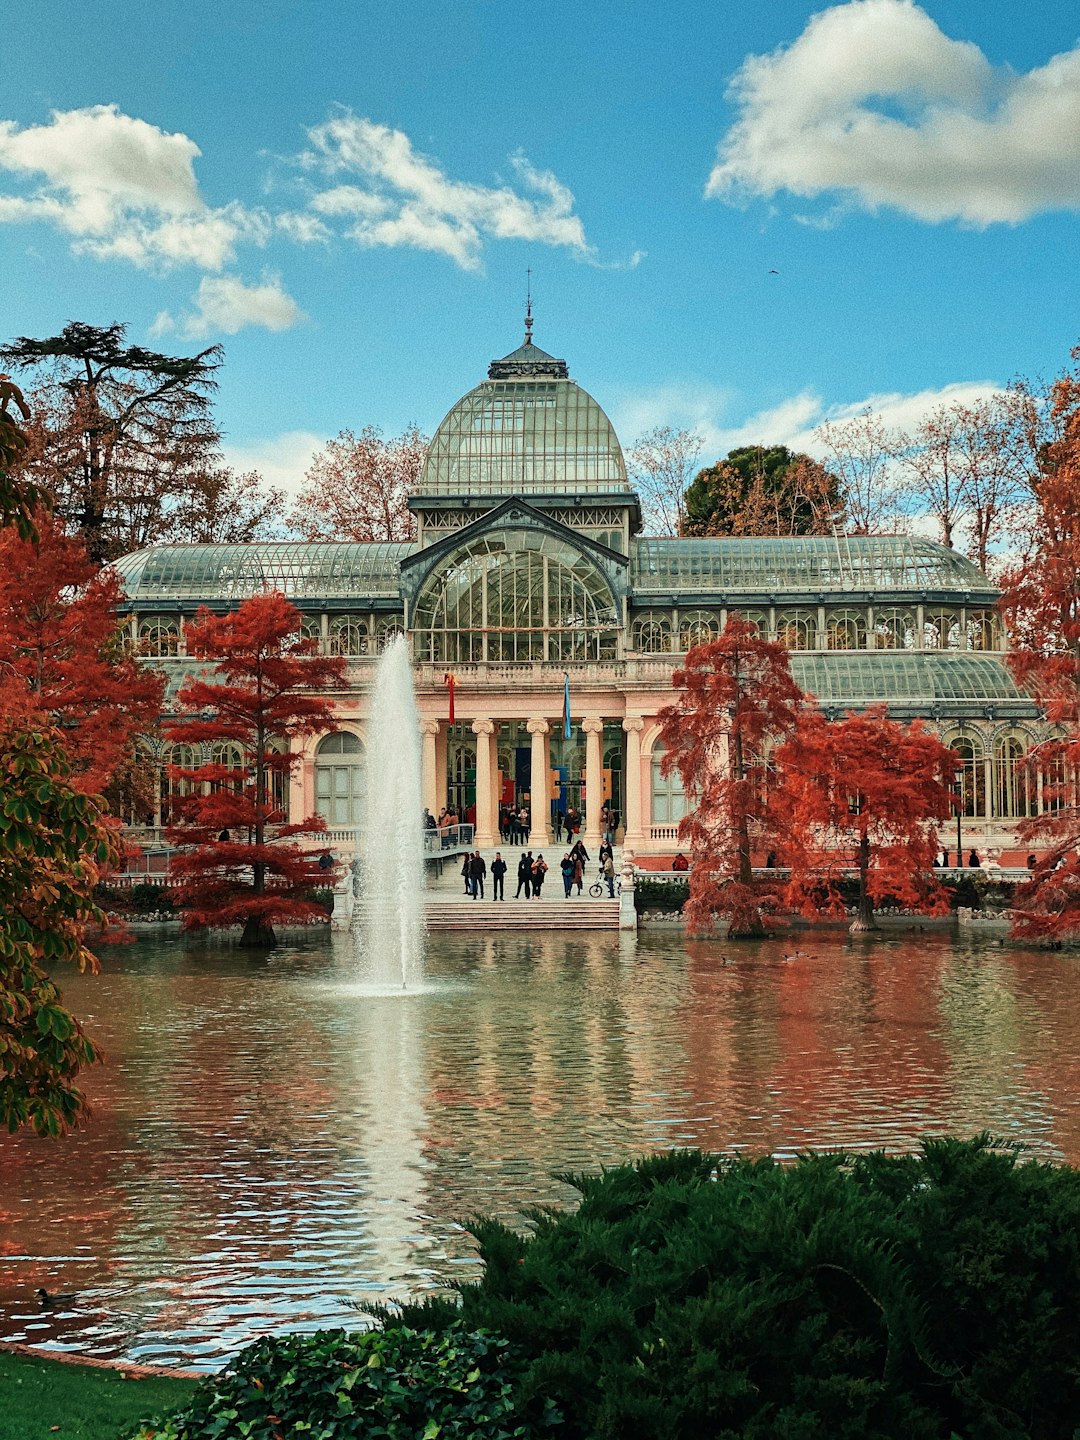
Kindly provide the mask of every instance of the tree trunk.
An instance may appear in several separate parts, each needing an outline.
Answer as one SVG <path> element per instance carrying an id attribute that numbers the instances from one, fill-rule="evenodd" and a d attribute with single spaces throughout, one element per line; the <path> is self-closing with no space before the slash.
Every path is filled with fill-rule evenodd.
<path id="1" fill-rule="evenodd" d="M 273 927 L 258 917 L 250 917 L 246 920 L 239 944 L 240 948 L 253 949 L 268 949 L 276 947 L 277 941 Z"/>
<path id="2" fill-rule="evenodd" d="M 873 932 L 879 929 L 869 895 L 867 882 L 869 855 L 869 843 L 867 835 L 863 834 L 860 839 L 858 859 L 859 879 L 859 889 L 857 913 L 849 929 L 849 933 L 856 934 Z"/>
<path id="3" fill-rule="evenodd" d="M 748 823 L 746 811 L 743 807 L 736 817 L 738 840 L 738 881 L 752 893 L 754 884 Z M 728 937 L 733 939 L 746 938 L 751 939 L 763 937 L 766 933 L 760 910 L 756 904 L 751 904 L 743 915 L 732 915 L 729 922 Z M 745 781 L 745 767 L 741 733 L 736 732 L 734 737 L 736 775 L 740 781 Z"/>

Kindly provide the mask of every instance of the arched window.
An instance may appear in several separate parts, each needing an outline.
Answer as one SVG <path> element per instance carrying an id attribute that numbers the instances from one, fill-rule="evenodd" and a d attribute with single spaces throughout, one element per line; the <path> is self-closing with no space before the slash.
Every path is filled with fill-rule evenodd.
<path id="1" fill-rule="evenodd" d="M 340 731 L 327 736 L 318 743 L 315 759 L 315 779 L 316 809 L 330 827 L 353 827 L 361 823 L 365 794 L 365 771 L 363 746 L 359 738 L 350 732 Z"/>
<path id="2" fill-rule="evenodd" d="M 304 615 L 301 620 L 300 635 L 302 639 L 315 641 L 319 651 L 322 651 L 322 629 L 321 622 L 318 616 Z"/>
<path id="3" fill-rule="evenodd" d="M 349 656 L 361 656 L 368 654 L 369 644 L 369 636 L 367 624 L 352 617 L 339 617 L 332 620 L 329 627 L 329 651 L 330 655 Z"/>
<path id="4" fill-rule="evenodd" d="M 405 635 L 403 626 L 398 619 L 380 620 L 376 627 L 376 643 L 378 652 L 382 653 L 393 641 L 396 637 Z"/>
<path id="5" fill-rule="evenodd" d="M 661 763 L 666 750 L 658 743 L 652 752 L 652 795 L 651 824 L 656 825 L 676 825 L 687 814 L 687 803 L 680 774 L 676 768 L 666 777 L 661 772 Z"/>
<path id="6" fill-rule="evenodd" d="M 817 611 L 812 609 L 788 609 L 778 611 L 776 617 L 776 639 L 778 643 L 793 651 L 805 651 L 817 649 Z"/>
<path id="7" fill-rule="evenodd" d="M 863 613 L 855 610 L 838 610 L 827 613 L 827 649 L 832 650 L 857 650 L 864 649 L 866 644 L 866 620 Z"/>
<path id="8" fill-rule="evenodd" d="M 720 631 L 718 615 L 713 611 L 684 611 L 680 614 L 679 633 L 679 648 L 681 652 L 686 652 L 698 645 L 708 643 L 718 638 Z"/>
<path id="9" fill-rule="evenodd" d="M 919 648 L 919 638 L 916 612 L 908 609 L 876 609 L 874 620 L 874 636 L 876 648 L 895 650 L 910 650 Z"/>
<path id="10" fill-rule="evenodd" d="M 1000 649 L 1000 623 L 996 612 L 992 610 L 970 610 L 966 612 L 965 623 L 968 648 L 972 650 L 992 651 Z"/>
<path id="11" fill-rule="evenodd" d="M 174 744 L 164 753 L 162 761 L 161 808 L 162 823 L 167 824 L 178 818 L 176 806 L 177 801 L 197 791 L 199 782 L 175 774 L 177 769 L 189 771 L 197 769 L 203 762 L 198 748 L 188 744 Z"/>
<path id="12" fill-rule="evenodd" d="M 496 529 L 453 552 L 421 588 L 412 615 L 415 658 L 444 664 L 477 661 L 513 662 L 543 660 L 559 663 L 615 658 L 619 624 L 613 593 L 599 567 L 564 538 L 525 527 L 506 530 Z"/>
<path id="13" fill-rule="evenodd" d="M 769 631 L 769 617 L 767 611 L 755 610 L 729 611 L 729 615 L 734 614 L 752 626 L 756 634 L 762 638 L 767 638 Z"/>
<path id="14" fill-rule="evenodd" d="M 959 612 L 948 608 L 935 607 L 924 611 L 924 648 L 929 649 L 950 649 L 957 650 L 963 648 L 963 636 L 960 624 Z"/>
<path id="15" fill-rule="evenodd" d="M 947 742 L 960 761 L 959 776 L 961 784 L 961 814 L 968 818 L 982 818 L 986 813 L 985 778 L 982 744 L 977 739 L 966 736 L 958 736 Z"/>
<path id="16" fill-rule="evenodd" d="M 216 742 L 210 746 L 209 764 L 225 767 L 232 773 L 228 779 L 215 779 L 210 782 L 211 790 L 231 789 L 238 794 L 242 793 L 247 776 L 247 770 L 243 748 L 237 742 Z"/>
<path id="17" fill-rule="evenodd" d="M 1035 787 L 1033 774 L 1026 760 L 1026 747 L 1023 739 L 1016 735 L 1007 735 L 998 740 L 994 753 L 994 815 L 1001 818 L 1025 818 L 1035 813 Z"/>
<path id="18" fill-rule="evenodd" d="M 635 620 L 633 627 L 633 647 L 639 653 L 648 654 L 669 653 L 672 649 L 672 632 L 670 620 L 664 615 L 648 614 Z"/>
<path id="19" fill-rule="evenodd" d="M 175 657 L 179 654 L 180 638 L 179 622 L 175 617 L 165 616 L 152 616 L 141 620 L 139 627 L 139 649 L 143 655 L 159 658 Z"/>

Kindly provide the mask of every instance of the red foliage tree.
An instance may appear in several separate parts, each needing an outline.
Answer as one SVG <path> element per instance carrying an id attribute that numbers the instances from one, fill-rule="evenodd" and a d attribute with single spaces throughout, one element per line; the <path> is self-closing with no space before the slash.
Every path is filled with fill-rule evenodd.
<path id="1" fill-rule="evenodd" d="M 34 518 L 40 542 L 20 538 L 14 527 L 0 533 L 0 715 L 25 727 L 60 726 L 73 772 L 72 781 L 89 794 L 103 791 L 130 755 L 135 735 L 156 725 L 164 681 L 158 673 L 141 667 L 130 650 L 118 622 L 119 582 L 112 570 L 100 570 L 88 559 L 83 540 L 66 534 L 60 521 L 40 510 Z"/>
<path id="2" fill-rule="evenodd" d="M 932 868 L 938 849 L 936 822 L 946 820 L 954 809 L 955 754 L 917 722 L 906 727 L 890 719 L 882 706 L 829 723 L 818 710 L 804 712 L 794 735 L 779 748 L 775 759 L 784 781 L 777 803 L 785 816 L 787 837 L 782 854 L 791 871 L 786 899 L 806 915 L 844 913 L 840 882 L 853 863 L 858 876 L 858 906 L 852 932 L 877 929 L 873 910 L 887 900 L 926 913 L 943 913 L 949 906 Z"/>
<path id="3" fill-rule="evenodd" d="M 275 777 L 285 784 L 298 759 L 290 742 L 332 726 L 335 714 L 324 693 L 342 681 L 345 658 L 318 656 L 316 641 L 301 637 L 301 613 L 278 592 L 253 596 L 232 613 L 218 617 L 203 609 L 186 633 L 188 655 L 215 663 L 215 678 L 188 677 L 178 694 L 183 716 L 165 729 L 167 737 L 176 743 L 224 742 L 240 746 L 246 767 L 240 772 L 220 762 L 172 770 L 193 791 L 176 802 L 179 820 L 168 828 L 169 839 L 180 848 L 171 868 L 181 881 L 178 893 L 186 928 L 242 926 L 242 946 L 265 948 L 275 945 L 274 922 L 325 920 L 325 912 L 308 898 L 310 890 L 330 879 L 311 850 L 289 841 L 326 828 L 318 815 L 289 825 L 274 802 Z"/>
<path id="4" fill-rule="evenodd" d="M 693 864 L 686 915 L 690 931 L 706 929 L 717 915 L 728 917 L 731 937 L 752 937 L 764 933 L 762 910 L 774 901 L 776 886 L 753 875 L 752 848 L 771 849 L 780 841 L 768 751 L 793 732 L 803 694 L 792 678 L 786 649 L 760 639 L 751 623 L 733 615 L 717 640 L 693 648 L 672 679 L 679 699 L 660 713 L 665 754 L 661 763 L 662 774 L 679 771 L 690 810 L 679 826 L 680 840 L 689 847 Z"/>
<path id="5" fill-rule="evenodd" d="M 1012 642 L 1008 661 L 1019 683 L 1032 690 L 1058 734 L 1034 748 L 1030 757 L 1031 769 L 1041 772 L 1046 811 L 1018 826 L 1018 836 L 1024 844 L 1045 847 L 1031 877 L 1014 895 L 1014 932 L 1025 938 L 1051 937 L 1080 932 L 1080 655 L 1080 368 L 1061 376 L 1051 390 L 1051 440 L 1040 453 L 1040 474 L 1036 482 L 1032 544 L 1024 562 L 1005 576 L 1001 604 Z M 1080 363 L 1080 348 L 1072 356 Z"/>

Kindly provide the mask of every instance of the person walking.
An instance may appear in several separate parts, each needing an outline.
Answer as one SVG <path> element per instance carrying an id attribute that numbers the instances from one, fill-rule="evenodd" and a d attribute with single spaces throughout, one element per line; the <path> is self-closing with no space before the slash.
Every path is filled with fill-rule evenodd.
<path id="1" fill-rule="evenodd" d="M 572 865 L 572 884 L 576 884 L 578 896 L 581 897 L 584 875 L 584 864 L 580 854 L 576 850 L 572 850 L 569 857 Z"/>
<path id="2" fill-rule="evenodd" d="M 534 898 L 540 898 L 546 872 L 549 868 L 544 860 L 542 853 L 538 853 L 532 867 L 532 882 Z"/>
<path id="3" fill-rule="evenodd" d="M 583 866 L 589 862 L 589 855 L 582 841 L 579 838 L 575 843 L 570 852 L 572 856 L 576 856 L 580 858 Z"/>
<path id="4" fill-rule="evenodd" d="M 607 885 L 608 889 L 609 898 L 614 899 L 615 869 L 612 856 L 609 849 L 606 859 L 602 862 L 602 872 L 603 878 Z"/>
<path id="5" fill-rule="evenodd" d="M 563 857 L 560 866 L 560 871 L 563 881 L 565 898 L 569 899 L 574 875 L 574 864 L 567 851 Z"/>
<path id="6" fill-rule="evenodd" d="M 490 868 L 493 886 L 493 900 L 501 901 L 505 899 L 504 890 L 504 880 L 507 867 L 501 856 L 501 852 L 497 851 Z"/>
<path id="7" fill-rule="evenodd" d="M 517 872 L 518 884 L 515 898 L 520 898 L 523 887 L 526 898 L 530 898 L 532 893 L 532 856 L 531 851 L 522 855 L 519 860 Z"/>
<path id="8" fill-rule="evenodd" d="M 555 843 L 561 843 L 561 839 L 564 821 L 564 815 L 562 809 L 556 805 L 554 810 L 553 819 L 553 832 Z"/>
<path id="9" fill-rule="evenodd" d="M 607 858 L 613 858 L 613 852 L 612 847 L 607 838 L 603 839 L 598 852 L 598 861 L 602 868 Z"/>
<path id="10" fill-rule="evenodd" d="M 466 852 L 464 856 L 461 872 L 460 872 L 464 882 L 464 893 L 470 897 L 472 894 L 472 857 L 471 852 Z"/>

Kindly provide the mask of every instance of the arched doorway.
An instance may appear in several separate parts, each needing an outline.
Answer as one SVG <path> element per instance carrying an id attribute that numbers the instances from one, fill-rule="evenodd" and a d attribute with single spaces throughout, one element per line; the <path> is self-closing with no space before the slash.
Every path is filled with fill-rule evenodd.
<path id="1" fill-rule="evenodd" d="M 317 812 L 331 828 L 355 827 L 361 823 L 366 792 L 366 773 L 363 744 L 352 732 L 334 732 L 318 743 L 315 760 L 315 792 Z"/>

